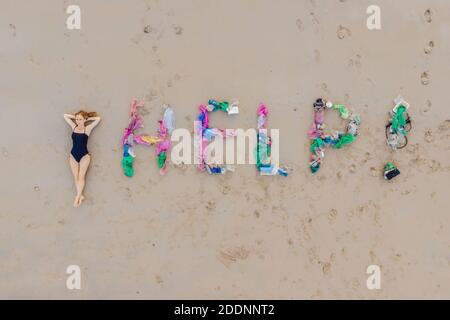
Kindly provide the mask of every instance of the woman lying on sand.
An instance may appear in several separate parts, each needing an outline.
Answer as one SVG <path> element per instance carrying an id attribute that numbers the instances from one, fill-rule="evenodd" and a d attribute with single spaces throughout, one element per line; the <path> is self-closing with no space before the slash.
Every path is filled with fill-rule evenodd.
<path id="1" fill-rule="evenodd" d="M 84 199 L 83 191 L 85 186 L 85 177 L 91 160 L 91 156 L 88 151 L 87 148 L 88 139 L 93 129 L 97 126 L 101 119 L 95 112 L 78 111 L 75 115 L 64 114 L 64 119 L 72 127 L 72 133 L 73 147 L 69 157 L 69 161 L 74 178 L 77 191 L 77 194 L 74 201 L 74 206 L 79 207 Z M 90 124 L 86 125 L 88 121 L 92 121 Z"/>

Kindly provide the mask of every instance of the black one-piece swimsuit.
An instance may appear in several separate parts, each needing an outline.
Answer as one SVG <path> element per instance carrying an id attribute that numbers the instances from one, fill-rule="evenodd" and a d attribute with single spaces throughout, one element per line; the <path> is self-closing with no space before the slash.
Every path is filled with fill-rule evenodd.
<path id="1" fill-rule="evenodd" d="M 77 133 L 73 131 L 72 135 L 73 145 L 71 152 L 72 155 L 77 162 L 80 162 L 83 157 L 87 154 L 88 154 L 87 145 L 88 140 L 89 136 L 84 132 L 85 133 Z"/>

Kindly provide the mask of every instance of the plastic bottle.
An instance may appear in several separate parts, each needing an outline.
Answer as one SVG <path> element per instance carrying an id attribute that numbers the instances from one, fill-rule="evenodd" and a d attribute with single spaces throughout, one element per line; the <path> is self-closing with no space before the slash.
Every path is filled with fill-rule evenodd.
<path id="1" fill-rule="evenodd" d="M 165 104 L 167 105 L 164 105 L 164 109 L 163 122 L 167 129 L 168 129 L 168 133 L 171 134 L 175 127 L 175 118 L 173 109 L 169 105 Z"/>
<path id="2" fill-rule="evenodd" d="M 229 115 L 236 114 L 240 113 L 239 112 L 239 106 L 238 108 L 239 101 L 237 99 L 233 98 L 231 101 L 231 102 L 227 111 Z"/>
<path id="3" fill-rule="evenodd" d="M 264 129 L 265 127 L 266 120 L 266 116 L 264 114 L 260 114 L 258 117 L 257 122 L 257 128 L 260 129 Z"/>

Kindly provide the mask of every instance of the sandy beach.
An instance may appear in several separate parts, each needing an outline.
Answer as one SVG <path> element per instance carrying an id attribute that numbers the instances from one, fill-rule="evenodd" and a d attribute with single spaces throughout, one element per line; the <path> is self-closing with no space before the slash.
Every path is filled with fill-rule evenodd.
<path id="1" fill-rule="evenodd" d="M 366 8 L 374 2 L 363 0 L 213 0 L 126 0 L 76 0 L 81 9 L 81 30 L 66 29 L 66 9 L 73 1 L 0 1 L 0 117 L 2 121 L 0 148 L 0 299 L 450 299 L 450 117 L 447 88 L 450 72 L 450 2 L 446 0 L 380 1 L 382 30 L 368 30 Z M 170 163 L 166 176 L 159 175 L 153 148 L 136 147 L 135 177 L 125 178 L 121 166 L 122 154 L 121 135 L 129 120 L 129 102 L 134 97 L 146 102 L 143 111 L 146 132 L 155 133 L 164 102 L 175 109 L 176 127 L 192 130 L 199 106 L 211 99 L 240 101 L 240 114 L 229 119 L 219 114 L 210 117 L 214 125 L 231 128 L 255 128 L 258 103 L 265 102 L 270 109 L 268 126 L 280 129 L 280 162 L 291 169 L 289 177 L 266 177 L 258 175 L 254 165 L 238 165 L 234 173 L 212 177 L 192 165 L 179 167 Z M 357 141 L 341 150 L 327 150 L 321 170 L 313 176 L 309 169 L 309 140 L 306 133 L 313 119 L 313 101 L 324 96 L 360 114 L 362 121 Z M 75 189 L 68 161 L 71 146 L 70 129 L 62 115 L 80 110 L 97 111 L 103 119 L 88 141 L 93 160 L 87 176 L 86 199 L 81 208 L 73 208 Z M 386 144 L 385 125 L 395 97 L 401 93 L 409 103 L 413 125 L 406 148 L 392 152 Z M 66 289 L 66 267 L 77 264 L 82 270 L 82 290 Z M 368 290 L 366 269 L 370 264 L 381 267 L 381 290 Z M 383 164 L 393 160 L 402 173 L 390 182 L 382 179 Z M 332 111 L 325 116 L 330 128 L 342 129 L 344 123 Z"/>

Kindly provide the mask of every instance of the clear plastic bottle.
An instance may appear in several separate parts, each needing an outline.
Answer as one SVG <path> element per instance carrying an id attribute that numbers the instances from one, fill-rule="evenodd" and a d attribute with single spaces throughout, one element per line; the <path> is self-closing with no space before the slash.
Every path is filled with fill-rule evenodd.
<path id="1" fill-rule="evenodd" d="M 165 104 L 167 105 L 164 105 L 164 109 L 163 122 L 166 127 L 167 127 L 169 134 L 171 134 L 175 127 L 175 118 L 173 109 L 169 105 Z"/>

